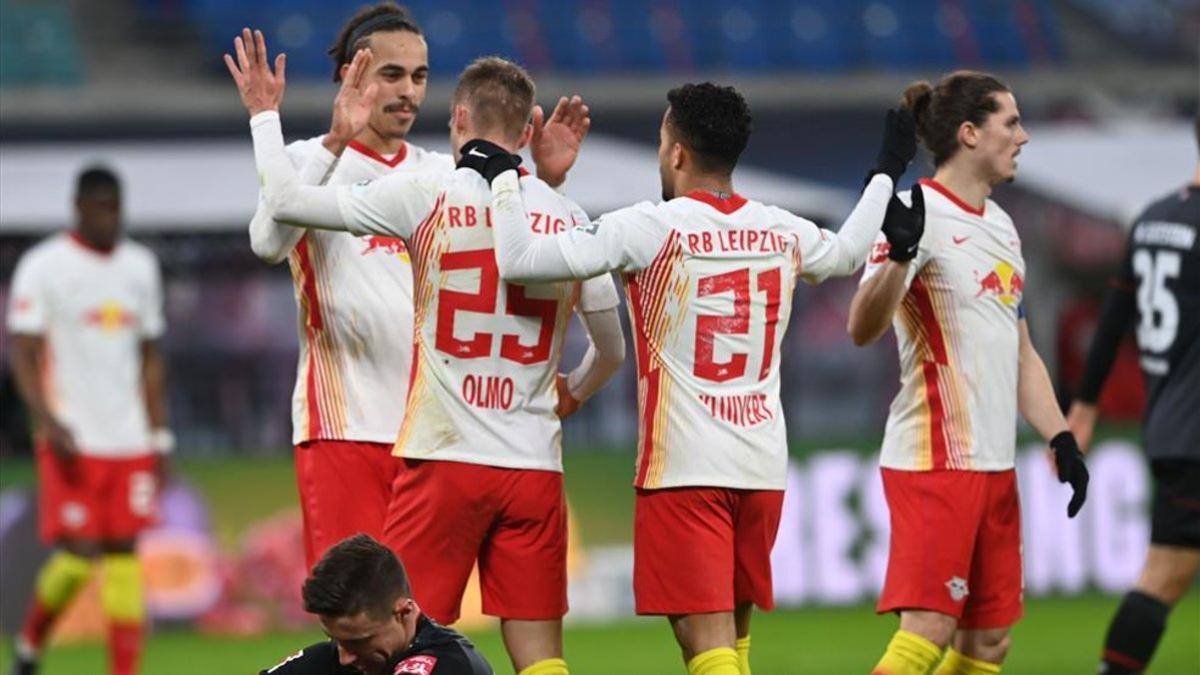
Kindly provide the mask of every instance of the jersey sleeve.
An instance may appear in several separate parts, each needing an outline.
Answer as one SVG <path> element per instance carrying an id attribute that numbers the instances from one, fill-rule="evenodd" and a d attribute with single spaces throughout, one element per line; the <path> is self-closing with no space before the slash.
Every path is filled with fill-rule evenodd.
<path id="1" fill-rule="evenodd" d="M 139 332 L 142 339 L 151 340 L 161 337 L 165 330 L 165 319 L 163 309 L 163 294 L 161 270 L 158 261 L 153 254 L 146 252 L 147 264 L 145 299 L 145 305 L 142 309 L 139 324 Z"/>
<path id="2" fill-rule="evenodd" d="M 864 284 L 878 272 L 889 261 L 888 254 L 891 248 L 885 236 L 881 231 L 876 237 L 867 259 L 865 269 L 860 281 L 860 286 Z M 913 260 L 909 263 L 905 280 L 905 288 L 909 287 L 920 271 L 932 256 L 932 251 L 929 245 L 930 240 L 928 229 L 919 244 L 917 253 Z M 906 205 L 911 205 L 911 192 L 902 192 L 897 194 L 897 198 Z"/>
<path id="3" fill-rule="evenodd" d="M 273 264 L 284 261 L 304 233 L 304 229 L 289 226 L 274 219 L 264 195 L 260 192 L 258 205 L 249 227 L 251 249 L 258 258 Z M 324 185 L 339 160 L 316 139 L 289 144 L 286 148 L 288 157 L 297 169 L 299 183 L 306 185 Z"/>
<path id="4" fill-rule="evenodd" d="M 617 307 L 620 303 L 615 283 L 611 275 L 606 273 L 590 279 L 584 280 L 581 284 L 578 307 L 581 312 L 598 312 Z"/>
<path id="5" fill-rule="evenodd" d="M 24 256 L 17 264 L 11 285 L 7 320 L 8 330 L 15 334 L 43 334 L 47 328 L 50 308 L 41 261 L 37 255 L 38 251 L 34 250 Z"/>
<path id="6" fill-rule="evenodd" d="M 497 262 L 502 277 L 508 280 L 527 283 L 591 278 L 607 272 L 640 270 L 650 263 L 666 238 L 668 230 L 658 224 L 655 206 L 645 203 L 611 213 L 594 222 L 576 205 L 568 200 L 568 208 L 576 221 L 575 226 L 555 236 L 536 236 L 529 226 L 518 175 L 513 171 L 504 173 L 493 181 L 492 213 L 495 232 Z"/>
<path id="7" fill-rule="evenodd" d="M 337 204 L 347 230 L 357 235 L 376 234 L 408 239 L 416 228 L 428 215 L 433 206 L 441 175 L 432 173 L 394 173 L 375 180 L 337 187 Z"/>
<path id="8" fill-rule="evenodd" d="M 788 214 L 798 231 L 802 256 L 801 269 L 801 278 L 809 284 L 819 283 L 831 277 L 851 275 L 861 267 L 873 251 L 873 243 L 882 226 L 888 203 L 892 195 L 892 181 L 886 174 L 876 174 L 867 185 L 855 207 L 837 232 L 819 228 L 810 221 Z"/>

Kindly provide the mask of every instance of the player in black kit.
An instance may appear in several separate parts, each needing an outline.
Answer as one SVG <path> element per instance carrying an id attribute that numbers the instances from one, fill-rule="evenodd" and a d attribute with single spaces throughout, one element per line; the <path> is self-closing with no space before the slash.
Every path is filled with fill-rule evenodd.
<path id="1" fill-rule="evenodd" d="M 1135 322 L 1141 365 L 1149 395 L 1142 436 L 1155 481 L 1150 550 L 1135 589 L 1126 595 L 1109 628 L 1099 672 L 1108 675 L 1144 672 L 1163 633 L 1169 612 L 1191 586 L 1200 570 L 1200 166 L 1191 184 L 1150 205 L 1131 228 L 1126 257 L 1106 298 L 1079 392 L 1067 419 L 1082 447 L 1088 445 L 1097 416 L 1095 404 L 1124 332 Z M 1200 116 L 1196 121 L 1197 141 L 1200 145 Z"/>
<path id="2" fill-rule="evenodd" d="M 305 648 L 259 675 L 493 675 L 492 669 L 467 638 L 434 622 L 423 614 L 413 599 L 407 575 L 400 561 L 391 551 L 369 536 L 360 534 L 346 539 L 333 546 L 317 563 L 301 589 L 306 611 L 316 614 L 329 640 Z"/>

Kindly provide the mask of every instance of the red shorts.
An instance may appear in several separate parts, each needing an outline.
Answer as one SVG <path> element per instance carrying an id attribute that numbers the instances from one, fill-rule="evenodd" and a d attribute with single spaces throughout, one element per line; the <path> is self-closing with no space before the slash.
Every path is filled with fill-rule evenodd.
<path id="1" fill-rule="evenodd" d="M 562 474 L 554 471 L 509 469 L 449 461 L 402 460 L 403 466 L 394 483 L 385 528 L 385 543 L 401 558 L 411 579 L 414 596 L 424 612 L 446 626 L 458 620 L 462 598 L 473 567 L 478 563 L 483 613 L 507 619 L 546 620 L 561 618 L 567 612 L 567 513 Z"/>
<path id="2" fill-rule="evenodd" d="M 637 614 L 675 615 L 732 611 L 738 603 L 752 602 L 766 611 L 774 607 L 770 556 L 781 516 L 784 492 L 771 490 L 744 490 L 710 487 L 683 487 L 637 491 L 635 508 L 634 561 L 634 589 Z"/>
<path id="3" fill-rule="evenodd" d="M 80 456 L 68 461 L 58 458 L 45 441 L 38 441 L 35 448 L 40 482 L 39 499 L 40 536 L 48 545 L 62 539 L 77 539 L 97 541 L 111 541 L 131 539 L 156 521 L 158 492 L 156 469 L 159 459 L 152 453 L 132 457 L 112 458 Z"/>
<path id="4" fill-rule="evenodd" d="M 390 498 L 391 485 L 400 467 L 400 460 L 391 455 L 392 444 L 339 440 L 314 440 L 297 445 L 294 449 L 297 483 L 303 519 L 306 562 L 309 570 L 331 546 L 348 537 L 361 532 L 382 541 L 384 520 Z"/>
<path id="5" fill-rule="evenodd" d="M 891 538 L 887 575 L 876 610 L 880 613 L 913 609 L 936 611 L 959 619 L 960 629 L 1004 628 L 1013 625 L 1023 614 L 1020 507 L 1015 472 L 937 471 L 906 471 L 883 468 L 882 473 L 884 490 L 890 512 Z"/>

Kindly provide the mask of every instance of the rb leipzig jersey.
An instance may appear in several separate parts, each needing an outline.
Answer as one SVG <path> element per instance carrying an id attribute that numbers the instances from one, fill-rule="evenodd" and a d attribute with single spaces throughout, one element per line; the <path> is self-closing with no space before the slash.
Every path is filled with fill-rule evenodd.
<path id="1" fill-rule="evenodd" d="M 1009 216 L 990 199 L 981 210 L 973 209 L 936 181 L 922 179 L 926 208 L 925 231 L 916 257 L 909 265 L 907 292 L 893 319 L 900 357 L 901 388 L 890 406 L 880 464 L 891 469 L 1004 471 L 1014 467 L 1017 416 L 1019 321 L 1024 317 L 1023 298 L 1026 272 L 1019 237 Z M 881 235 L 861 281 L 865 282 L 887 262 L 887 242 Z M 899 195 L 907 205 L 912 197 L 906 192 Z"/>
<path id="2" fill-rule="evenodd" d="M 337 189 L 337 202 L 345 225 L 356 234 L 400 237 L 408 243 L 414 274 L 415 341 L 411 382 L 403 421 L 394 453 L 407 458 L 455 461 L 501 467 L 561 471 L 561 426 L 554 409 L 557 403 L 556 380 L 563 339 L 573 308 L 595 312 L 617 306 L 615 287 L 608 274 L 586 281 L 519 285 L 500 281 L 495 258 L 490 210 L 491 191 L 486 180 L 471 169 L 388 177 Z M 527 225 L 535 235 L 550 236 L 574 226 L 581 209 L 534 176 L 520 178 L 529 216 Z"/>
<path id="3" fill-rule="evenodd" d="M 780 490 L 785 487 L 787 455 L 786 429 L 779 394 L 779 348 L 789 320 L 796 277 L 815 283 L 829 277 L 839 263 L 835 235 L 786 211 L 733 195 L 723 198 L 699 191 L 657 205 L 645 202 L 607 214 L 557 239 L 567 265 L 574 271 L 608 268 L 623 272 L 635 341 L 638 366 L 639 444 L 635 485 L 646 489 L 693 486 Z"/>
<path id="4" fill-rule="evenodd" d="M 142 384 L 141 342 L 160 337 L 164 330 L 161 278 L 157 260 L 148 247 L 123 239 L 108 253 L 91 248 L 71 232 L 49 237 L 29 250 L 20 260 L 14 273 L 7 324 L 13 334 L 42 335 L 45 341 L 45 395 L 52 412 L 72 434 L 83 455 L 110 458 L 137 456 L 152 452 Z"/>
<path id="5" fill-rule="evenodd" d="M 295 229 L 299 239 L 288 255 L 297 300 L 300 353 L 293 399 L 293 443 L 322 439 L 392 443 L 401 424 L 411 368 L 413 319 L 412 268 L 407 249 L 402 239 L 384 235 L 357 236 L 346 232 Z M 286 150 L 295 167 L 308 161 L 324 159 L 329 169 L 324 183 L 331 185 L 347 185 L 391 174 L 448 174 L 454 167 L 449 155 L 431 152 L 407 143 L 397 155 L 388 159 L 353 141 L 337 160 L 322 147 L 320 137 L 290 144 Z"/>

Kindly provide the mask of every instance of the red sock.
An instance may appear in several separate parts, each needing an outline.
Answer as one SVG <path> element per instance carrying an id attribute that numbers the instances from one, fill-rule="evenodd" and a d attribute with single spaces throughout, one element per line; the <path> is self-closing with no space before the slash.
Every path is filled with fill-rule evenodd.
<path id="1" fill-rule="evenodd" d="M 110 671 L 111 675 L 136 675 L 141 652 L 142 640 L 142 627 L 140 623 L 122 623 L 112 622 L 109 629 L 109 643 Z"/>
<path id="2" fill-rule="evenodd" d="M 45 641 L 46 637 L 58 614 L 49 610 L 40 600 L 35 597 L 30 607 L 21 631 L 21 636 L 34 650 L 40 650 Z"/>

